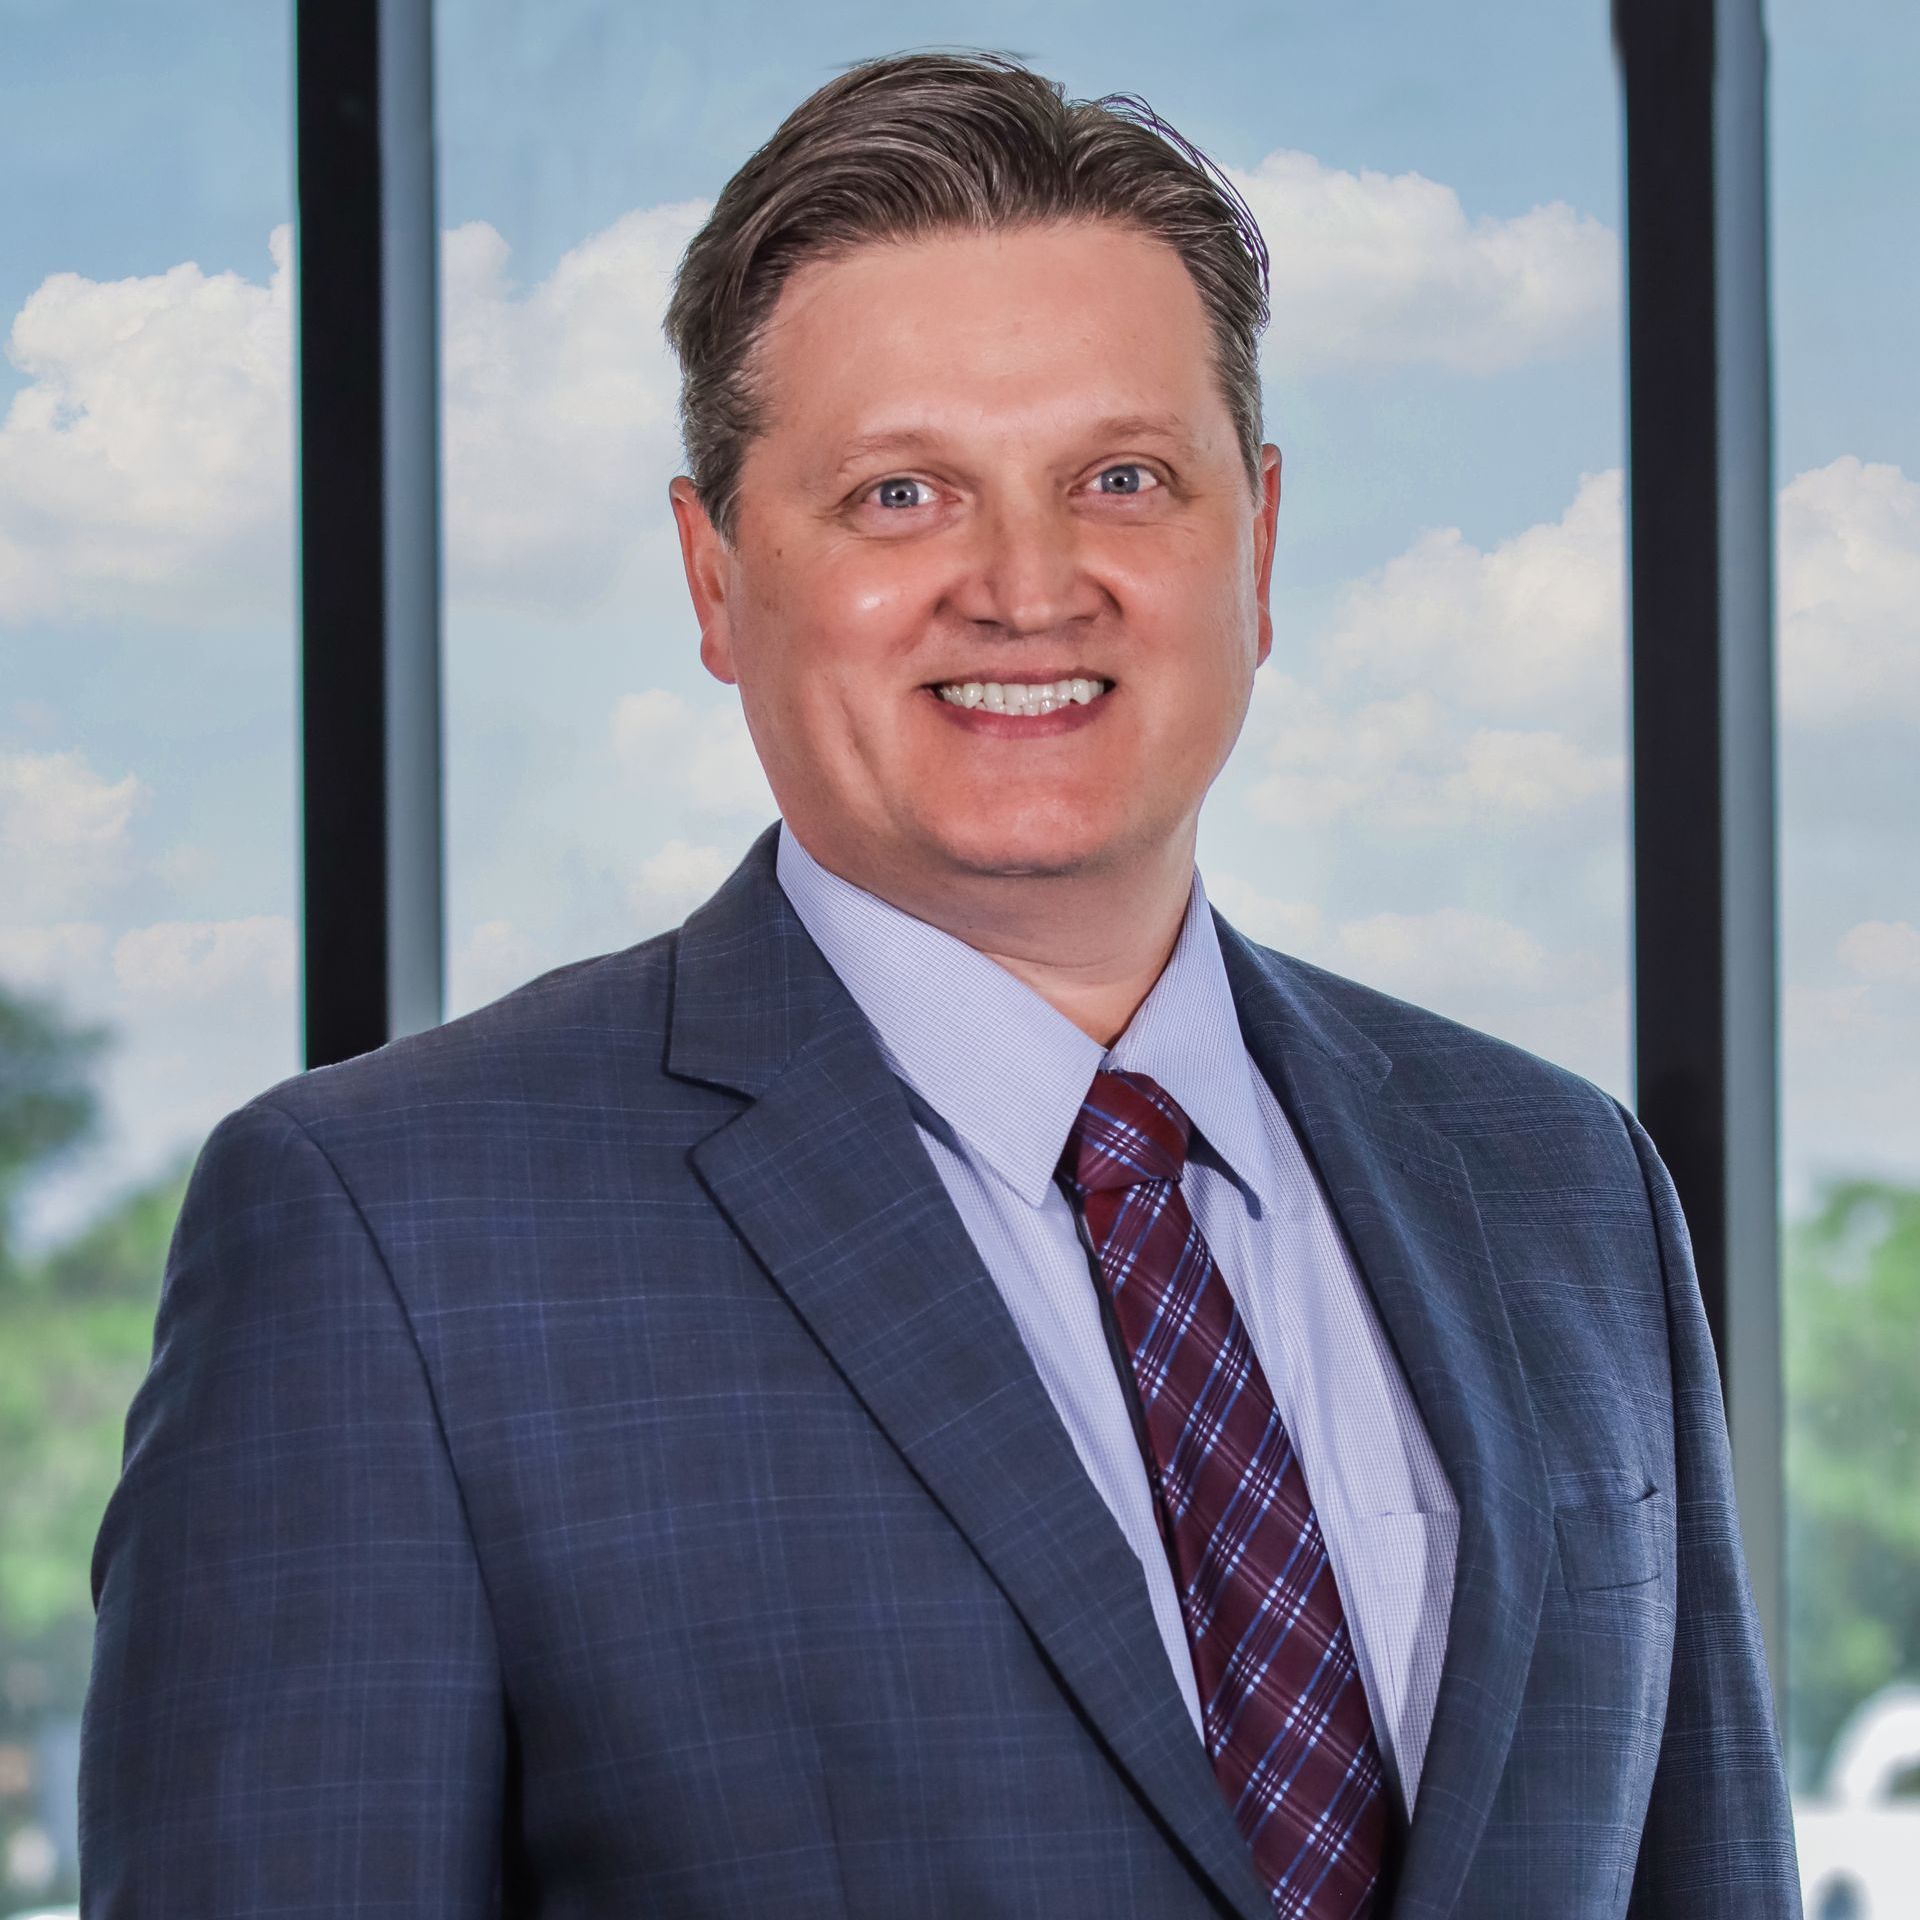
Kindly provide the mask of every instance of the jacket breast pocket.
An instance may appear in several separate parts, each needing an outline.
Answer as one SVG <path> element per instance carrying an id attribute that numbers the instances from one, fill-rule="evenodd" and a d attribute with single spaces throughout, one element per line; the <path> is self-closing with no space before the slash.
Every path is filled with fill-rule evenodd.
<path id="1" fill-rule="evenodd" d="M 1651 1488 L 1636 1498 L 1557 1506 L 1554 1514 L 1555 1534 L 1563 1582 L 1568 1591 L 1627 1588 L 1657 1582 L 1664 1569 L 1669 1528 L 1669 1499 L 1663 1491 Z"/>

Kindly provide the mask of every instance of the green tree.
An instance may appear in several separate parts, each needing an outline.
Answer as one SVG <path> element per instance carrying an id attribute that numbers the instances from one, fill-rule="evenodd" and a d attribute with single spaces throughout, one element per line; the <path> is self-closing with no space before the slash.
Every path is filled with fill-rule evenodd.
<path id="1" fill-rule="evenodd" d="M 91 1083 L 94 1059 L 110 1038 L 107 1028 L 72 1026 L 49 1002 L 0 990 L 0 1293 L 20 1278 L 11 1252 L 13 1213 L 27 1178 L 85 1141 L 97 1123 L 97 1102 Z"/>
<path id="2" fill-rule="evenodd" d="M 1797 1786 L 1817 1785 L 1834 1736 L 1849 1712 L 1893 1679 L 1920 1679 L 1920 1191 L 1859 1178 L 1827 1183 L 1814 1214 L 1787 1230 L 1782 1308 L 1786 1412 L 1789 1721 Z"/>
<path id="3" fill-rule="evenodd" d="M 98 1120 L 91 1073 L 108 1032 L 70 1023 L 49 1003 L 0 991 L 0 1647 L 5 1653 L 6 1704 L 42 1705 L 58 1688 L 49 1658 L 71 1683 L 77 1658 L 83 1680 L 89 1595 L 84 1577 L 75 1585 L 75 1549 L 98 1516 L 118 1463 L 119 1439 L 106 1443 L 105 1429 L 125 1411 L 110 1404 L 125 1386 L 126 1366 L 114 1361 L 149 1336 L 159 1268 L 152 1266 L 153 1215 L 165 1196 L 142 1196 L 107 1215 L 56 1256 L 30 1259 L 15 1250 L 14 1213 L 27 1181 L 87 1140 Z M 147 1336 L 133 1332 L 143 1314 L 150 1324 Z"/>
<path id="4" fill-rule="evenodd" d="M 126 1410 L 147 1369 L 165 1254 L 185 1189 L 188 1166 L 182 1162 L 159 1181 L 127 1195 L 61 1248 L 20 1268 L 16 1283 L 0 1299 L 0 1648 L 5 1650 L 8 1692 L 27 1713 L 76 1711 L 84 1690 L 92 1633 L 91 1550 L 105 1506 L 120 1471 Z"/>
<path id="5" fill-rule="evenodd" d="M 145 1370 L 166 1246 L 184 1189 L 184 1169 L 110 1207 L 58 1251 L 35 1257 L 17 1250 L 16 1210 L 31 1180 L 85 1143 L 98 1121 L 92 1072 L 109 1030 L 71 1023 L 49 1002 L 0 991 L 0 1746 L 30 1755 L 41 1722 L 77 1713 L 84 1691 L 92 1638 L 91 1544 L 119 1469 L 126 1407 Z M 37 1808 L 32 1790 L 0 1800 L 0 1842 L 8 1843 Z"/>

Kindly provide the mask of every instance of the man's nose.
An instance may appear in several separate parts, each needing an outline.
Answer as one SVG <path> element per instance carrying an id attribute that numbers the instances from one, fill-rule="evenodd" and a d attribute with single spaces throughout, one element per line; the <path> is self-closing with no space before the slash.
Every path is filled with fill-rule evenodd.
<path id="1" fill-rule="evenodd" d="M 972 619 L 1001 626 L 1012 634 L 1038 633 L 1098 614 L 1104 597 L 1088 571 L 1084 529 L 1067 503 L 1045 488 L 1033 488 L 998 498 L 979 515 L 965 582 L 956 598 L 960 610 Z"/>

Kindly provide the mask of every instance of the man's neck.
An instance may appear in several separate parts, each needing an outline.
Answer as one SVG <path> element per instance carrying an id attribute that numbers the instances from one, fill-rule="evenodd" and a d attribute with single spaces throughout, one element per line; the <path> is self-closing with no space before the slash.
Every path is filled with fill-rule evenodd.
<path id="1" fill-rule="evenodd" d="M 842 877 L 975 948 L 1023 982 L 1103 1047 L 1113 1045 L 1157 981 L 1178 940 L 1191 892 L 1194 849 L 1192 835 L 1115 874 L 1027 876 L 965 874 L 930 884 L 918 877 L 841 872 Z"/>
<path id="2" fill-rule="evenodd" d="M 1119 1038 L 1163 971 L 1178 939 L 1186 904 L 1184 895 L 1163 937 L 1151 949 L 1099 955 L 1082 965 L 1056 963 L 1020 952 L 1004 953 L 977 942 L 979 950 L 1016 976 L 1103 1047 L 1110 1047 Z"/>

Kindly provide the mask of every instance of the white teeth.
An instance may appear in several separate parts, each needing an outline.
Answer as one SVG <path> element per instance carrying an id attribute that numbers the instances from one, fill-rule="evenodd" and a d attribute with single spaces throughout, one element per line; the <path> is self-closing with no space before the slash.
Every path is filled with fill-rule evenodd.
<path id="1" fill-rule="evenodd" d="M 1095 677 L 1073 677 L 1050 683 L 953 682 L 939 685 L 935 690 L 949 703 L 969 708 L 980 707 L 987 711 L 1033 717 L 1050 713 L 1069 703 L 1087 704 L 1105 692 L 1110 683 Z"/>

